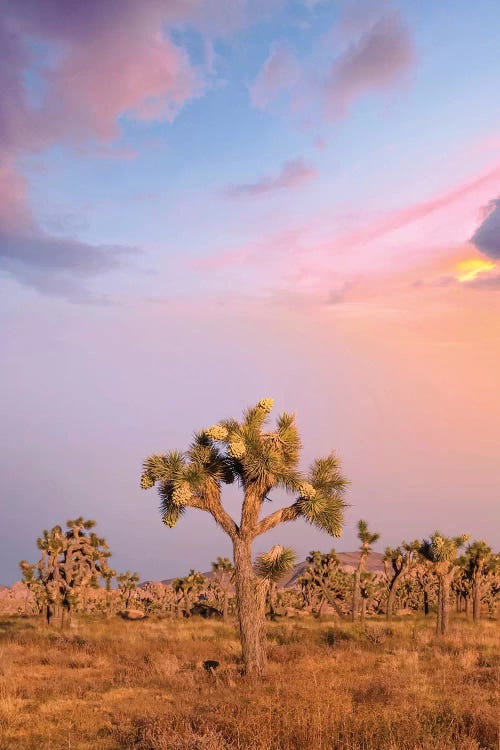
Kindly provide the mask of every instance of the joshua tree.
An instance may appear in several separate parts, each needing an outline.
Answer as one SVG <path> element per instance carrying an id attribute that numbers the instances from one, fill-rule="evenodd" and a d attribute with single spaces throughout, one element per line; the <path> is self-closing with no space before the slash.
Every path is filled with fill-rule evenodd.
<path id="1" fill-rule="evenodd" d="M 453 578 L 458 569 L 457 556 L 458 551 L 470 537 L 466 535 L 450 538 L 444 536 L 437 530 L 429 539 L 423 540 L 419 551 L 423 558 L 431 562 L 435 573 L 438 579 L 437 633 L 439 635 L 445 635 L 448 629 L 450 596 L 450 585 Z"/>
<path id="2" fill-rule="evenodd" d="M 177 598 L 172 586 L 164 584 L 160 582 L 154 582 L 150 581 L 143 584 L 138 593 L 140 598 L 141 606 L 147 614 L 162 614 L 171 613 L 177 609 Z"/>
<path id="3" fill-rule="evenodd" d="M 119 589 L 121 598 L 126 609 L 129 609 L 132 599 L 137 588 L 137 584 L 139 581 L 139 575 L 136 571 L 132 573 L 128 570 L 117 576 L 118 588 Z"/>
<path id="4" fill-rule="evenodd" d="M 219 588 L 222 593 L 222 610 L 223 620 L 227 621 L 229 596 L 234 575 L 234 566 L 229 558 L 217 557 L 217 560 L 211 563 L 212 570 L 214 574 L 214 578 L 217 582 Z"/>
<path id="5" fill-rule="evenodd" d="M 33 586 L 35 579 L 45 592 L 43 597 L 48 625 L 57 611 L 61 609 L 61 624 L 66 611 L 69 617 L 81 594 L 85 595 L 86 590 L 91 586 L 97 586 L 97 580 L 105 576 L 108 570 L 107 561 L 111 554 L 104 539 L 90 531 L 95 525 L 95 521 L 79 519 L 67 521 L 68 529 L 65 533 L 59 525 L 50 530 L 44 530 L 43 535 L 36 542 L 42 554 L 38 563 L 31 565 L 26 561 L 21 561 L 20 565 L 24 578 L 28 585 Z"/>
<path id="6" fill-rule="evenodd" d="M 417 539 L 409 544 L 403 542 L 400 547 L 395 548 L 387 547 L 384 553 L 383 561 L 385 573 L 388 585 L 388 591 L 386 615 L 387 620 L 391 620 L 393 615 L 394 602 L 397 589 L 397 584 L 403 574 L 407 572 L 417 553 L 420 547 L 420 542 Z"/>
<path id="7" fill-rule="evenodd" d="M 365 570 L 367 560 L 369 555 L 372 550 L 372 545 L 380 538 L 380 534 L 369 532 L 367 522 L 361 519 L 358 523 L 358 538 L 361 542 L 360 549 L 360 557 L 359 562 L 354 574 L 353 600 L 352 609 L 352 622 L 356 621 L 359 617 L 361 594 L 361 577 Z"/>
<path id="8" fill-rule="evenodd" d="M 19 565 L 22 573 L 23 579 L 28 591 L 32 594 L 34 600 L 34 604 L 37 614 L 41 614 L 43 610 L 47 608 L 47 598 L 45 586 L 37 575 L 37 567 L 25 561 L 21 561 Z M 25 605 L 25 611 L 27 614 L 28 608 L 28 597 L 27 595 Z"/>
<path id="9" fill-rule="evenodd" d="M 360 622 L 364 623 L 365 620 L 367 607 L 369 600 L 374 598 L 377 593 L 381 591 L 381 581 L 379 577 L 372 573 L 365 571 L 361 574 L 360 583 L 360 596 L 361 600 L 360 615 Z"/>
<path id="10" fill-rule="evenodd" d="M 484 585 L 488 571 L 489 565 L 493 558 L 491 547 L 483 540 L 481 541 L 476 541 L 469 545 L 464 555 L 461 560 L 465 573 L 471 584 L 472 592 L 473 618 L 474 622 L 478 622 L 481 615 L 481 604 Z"/>
<path id="11" fill-rule="evenodd" d="M 306 559 L 308 566 L 301 577 L 299 582 L 303 593 L 304 599 L 317 607 L 317 616 L 321 617 L 323 607 L 326 601 L 332 606 L 340 617 L 344 618 L 344 612 L 341 605 L 347 598 L 352 596 L 352 578 L 342 567 L 334 549 L 329 553 L 322 553 L 318 551 L 312 551 Z"/>
<path id="12" fill-rule="evenodd" d="M 469 563 L 464 554 L 458 559 L 459 569 L 456 573 L 451 583 L 451 590 L 455 596 L 456 613 L 460 613 L 463 608 L 467 617 L 469 614 L 469 605 L 472 589 L 472 579 L 473 571 L 469 568 Z"/>
<path id="13" fill-rule="evenodd" d="M 490 616 L 494 617 L 499 599 L 500 599 L 500 553 L 494 553 L 489 559 L 487 567 L 485 586 L 483 597 L 488 609 Z"/>
<path id="14" fill-rule="evenodd" d="M 172 586 L 174 590 L 180 597 L 178 604 L 183 600 L 184 606 L 183 612 L 185 617 L 189 617 L 191 613 L 191 609 L 193 605 L 193 597 L 201 592 L 206 584 L 205 579 L 202 573 L 194 571 L 194 569 L 191 569 L 189 574 L 185 577 L 173 579 Z"/>
<path id="15" fill-rule="evenodd" d="M 173 527 L 188 506 L 211 513 L 217 524 L 231 537 L 234 558 L 236 599 L 244 664 L 247 673 L 262 674 L 266 661 L 264 641 L 262 637 L 264 618 L 259 601 L 260 580 L 252 565 L 252 544 L 256 537 L 284 522 L 301 518 L 335 536 L 341 534 L 344 508 L 343 497 L 347 482 L 340 471 L 337 457 L 333 454 L 314 462 L 307 476 L 298 471 L 300 440 L 293 413 L 279 416 L 275 431 L 266 431 L 265 424 L 273 405 L 273 399 L 262 399 L 257 405 L 247 410 L 241 422 L 234 419 L 227 419 L 197 434 L 186 453 L 173 452 L 150 456 L 144 463 L 141 485 L 145 490 L 158 484 L 163 520 L 167 526 Z M 236 522 L 223 507 L 221 500 L 221 485 L 239 482 L 243 492 L 241 518 Z M 261 508 L 274 488 L 282 488 L 296 497 L 291 505 L 276 510 L 260 519 Z"/>
<path id="16" fill-rule="evenodd" d="M 105 565 L 102 574 L 105 584 L 105 590 L 106 592 L 104 600 L 104 607 L 107 618 L 110 616 L 113 596 L 112 595 L 112 580 L 117 574 L 115 570 Z"/>

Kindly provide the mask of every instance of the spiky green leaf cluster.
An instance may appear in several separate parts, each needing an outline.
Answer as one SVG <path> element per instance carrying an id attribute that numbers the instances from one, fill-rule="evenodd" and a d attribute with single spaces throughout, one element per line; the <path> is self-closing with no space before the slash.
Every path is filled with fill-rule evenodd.
<path id="1" fill-rule="evenodd" d="M 455 537 L 445 537 L 441 532 L 437 531 L 429 538 L 423 541 L 420 550 L 423 557 L 435 563 L 444 562 L 453 563 L 456 559 L 458 550 L 462 547 L 469 538 L 467 534 Z"/>
<path id="2" fill-rule="evenodd" d="M 213 572 L 221 572 L 219 573 L 225 572 L 232 573 L 234 570 L 234 566 L 232 561 L 228 558 L 219 556 L 216 561 L 212 561 L 211 566 Z"/>
<path id="3" fill-rule="evenodd" d="M 201 591 L 205 585 L 206 581 L 202 573 L 193 569 L 192 568 L 187 576 L 177 578 L 172 581 L 172 586 L 175 591 L 187 594 L 195 593 Z"/>
<path id="4" fill-rule="evenodd" d="M 154 486 L 155 482 L 154 481 L 149 475 L 145 473 L 141 477 L 140 483 L 141 489 L 145 490 L 149 489 Z"/>
<path id="5" fill-rule="evenodd" d="M 333 453 L 324 458 L 317 459 L 310 468 L 308 485 L 313 488 L 314 494 L 308 492 L 308 496 L 300 495 L 296 504 L 301 516 L 311 524 L 325 531 L 332 536 L 340 536 L 342 531 L 345 503 L 343 498 L 348 482 L 342 474 L 340 468 L 340 462 Z M 298 485 L 300 494 L 305 483 Z"/>
<path id="6" fill-rule="evenodd" d="M 255 561 L 255 569 L 258 575 L 262 578 L 273 582 L 277 582 L 285 575 L 292 570 L 296 560 L 296 554 L 291 548 L 275 545 L 267 552 L 261 554 Z"/>
<path id="7" fill-rule="evenodd" d="M 144 461 L 141 485 L 145 490 L 157 484 L 161 501 L 160 510 L 163 521 L 169 528 L 175 526 L 180 517 L 193 498 L 201 498 L 220 490 L 220 483 L 231 483 L 234 477 L 229 460 L 213 443 L 206 431 L 196 434 L 188 450 L 184 453 L 173 451 L 163 455 L 152 455 Z"/>
<path id="8" fill-rule="evenodd" d="M 308 565 L 299 580 L 299 584 L 304 592 L 313 596 L 320 593 L 325 586 L 333 597 L 342 600 L 346 598 L 350 595 L 352 587 L 352 575 L 344 570 L 334 548 L 328 553 L 323 553 L 319 551 L 312 551 L 306 558 Z"/>
<path id="9" fill-rule="evenodd" d="M 243 486 L 255 485 L 265 492 L 277 485 L 291 491 L 296 491 L 298 484 L 302 479 L 297 470 L 300 446 L 300 441 L 293 414 L 283 414 L 278 417 L 275 431 L 264 431 L 264 424 L 273 405 L 273 399 L 261 399 L 256 406 L 248 408 L 241 423 L 231 418 L 220 423 L 228 431 L 228 457 L 233 460 L 233 471 Z"/>
<path id="10" fill-rule="evenodd" d="M 358 538 L 360 541 L 362 550 L 369 552 L 372 546 L 380 537 L 380 533 L 371 533 L 368 528 L 368 524 L 366 520 L 359 520 L 358 525 Z"/>
<path id="11" fill-rule="evenodd" d="M 184 512 L 185 511 L 184 507 L 175 505 L 171 502 L 162 502 L 161 508 L 162 520 L 164 525 L 170 528 L 175 527 L 179 519 Z"/>

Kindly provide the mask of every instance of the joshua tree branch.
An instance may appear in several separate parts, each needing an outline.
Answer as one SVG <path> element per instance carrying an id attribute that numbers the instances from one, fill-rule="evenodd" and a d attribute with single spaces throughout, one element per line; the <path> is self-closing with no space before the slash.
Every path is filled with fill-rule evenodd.
<path id="1" fill-rule="evenodd" d="M 257 524 L 255 528 L 255 536 L 259 535 L 268 531 L 283 522 L 296 520 L 300 515 L 300 511 L 297 502 L 289 506 L 280 509 L 270 514 L 259 522 Z"/>
<path id="2" fill-rule="evenodd" d="M 186 506 L 196 508 L 209 512 L 213 517 L 217 524 L 234 540 L 239 532 L 239 528 L 233 519 L 223 507 L 219 498 L 198 497 L 193 495 Z"/>

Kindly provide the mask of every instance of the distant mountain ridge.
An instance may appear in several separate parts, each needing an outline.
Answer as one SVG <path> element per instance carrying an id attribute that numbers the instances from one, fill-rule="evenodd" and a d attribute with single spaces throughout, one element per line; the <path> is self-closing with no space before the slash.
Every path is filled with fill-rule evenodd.
<path id="1" fill-rule="evenodd" d="M 298 580 L 309 564 L 305 560 L 296 564 L 291 572 L 282 578 L 278 584 L 279 588 L 290 588 L 297 585 Z M 343 569 L 349 572 L 353 572 L 359 563 L 360 553 L 356 551 L 352 552 L 336 552 Z M 366 570 L 373 573 L 383 574 L 384 570 L 383 559 L 383 554 L 378 552 L 372 552 L 368 558 L 366 566 Z M 175 578 L 170 578 L 159 581 L 165 585 L 171 585 Z M 212 571 L 202 573 L 205 577 L 210 579 L 214 575 Z M 150 582 L 150 581 L 141 582 L 141 586 Z"/>

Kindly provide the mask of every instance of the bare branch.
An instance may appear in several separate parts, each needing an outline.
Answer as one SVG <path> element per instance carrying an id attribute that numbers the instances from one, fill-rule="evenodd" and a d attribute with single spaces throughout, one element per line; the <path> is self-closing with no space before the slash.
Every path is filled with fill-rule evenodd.
<path id="1" fill-rule="evenodd" d="M 297 519 L 300 515 L 300 511 L 297 502 L 289 506 L 282 508 L 272 513 L 256 524 L 254 536 L 257 536 L 270 530 L 282 522 L 292 521 Z"/>
<path id="2" fill-rule="evenodd" d="M 238 534 L 239 528 L 233 519 L 223 507 L 219 497 L 201 497 L 192 495 L 190 499 L 186 504 L 189 507 L 197 508 L 210 513 L 218 525 L 234 540 Z"/>

